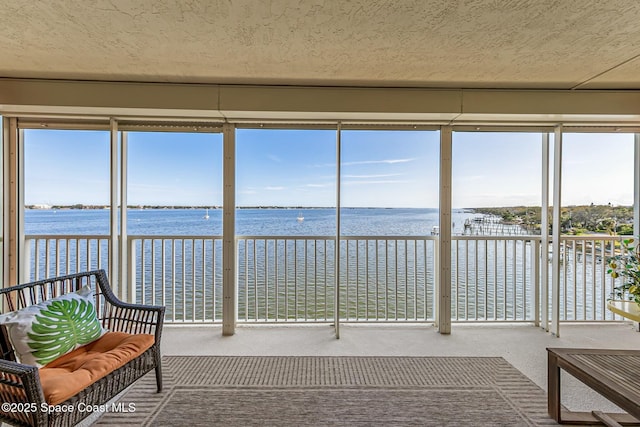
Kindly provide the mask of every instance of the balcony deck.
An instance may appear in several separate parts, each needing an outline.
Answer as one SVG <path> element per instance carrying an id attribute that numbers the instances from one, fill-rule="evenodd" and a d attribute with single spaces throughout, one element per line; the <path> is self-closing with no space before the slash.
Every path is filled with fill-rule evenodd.
<path id="1" fill-rule="evenodd" d="M 640 333 L 606 308 L 606 299 L 617 281 L 607 276 L 602 257 L 614 255 L 616 237 L 595 237 L 563 236 L 559 255 L 560 271 L 551 272 L 551 251 L 542 248 L 539 236 L 458 236 L 453 239 L 451 291 L 453 334 L 441 335 L 430 325 L 435 317 L 437 272 L 436 237 L 351 236 L 340 239 L 344 255 L 339 269 L 334 263 L 335 240 L 326 236 L 237 236 L 237 331 L 233 337 L 222 337 L 222 239 L 218 236 L 129 236 L 128 285 L 120 288 L 121 298 L 145 304 L 159 304 L 168 306 L 162 350 L 164 355 L 196 355 L 267 356 L 271 355 L 354 356 L 501 356 L 546 391 L 547 387 L 547 347 L 567 347 L 640 349 Z M 108 236 L 41 236 L 27 236 L 29 267 L 24 275 L 34 279 L 100 267 L 110 258 Z M 578 381 L 564 375 L 562 401 L 570 410 L 615 412 L 617 408 Z M 549 280 L 556 273 L 559 286 L 559 320 L 563 322 L 559 339 L 531 325 L 541 317 L 550 282 L 541 283 L 546 273 Z M 339 290 L 341 297 L 341 340 L 336 340 L 329 324 L 334 317 L 335 270 L 341 275 Z"/>
<path id="2" fill-rule="evenodd" d="M 531 325 L 519 324 L 453 324 L 451 335 L 440 335 L 434 327 L 421 325 L 341 325 L 341 339 L 335 339 L 333 328 L 327 325 L 240 325 L 235 336 L 222 337 L 221 326 L 165 326 L 162 349 L 164 355 L 313 355 L 336 356 L 501 356 L 543 389 L 547 391 L 547 347 L 575 347 L 600 348 L 640 349 L 640 335 L 631 323 L 610 323 L 606 324 L 564 324 L 559 338 Z M 595 410 L 618 412 L 618 408 L 573 378 L 563 373 L 562 394 L 563 404 L 572 410 L 588 411 Z"/>

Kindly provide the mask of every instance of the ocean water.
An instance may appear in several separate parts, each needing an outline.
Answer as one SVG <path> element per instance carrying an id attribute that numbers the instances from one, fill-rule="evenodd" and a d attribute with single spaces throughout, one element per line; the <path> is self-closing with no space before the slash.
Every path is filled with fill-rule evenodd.
<path id="1" fill-rule="evenodd" d="M 333 316 L 335 234 L 336 230 L 336 209 L 237 209 L 236 214 L 236 233 L 240 238 L 238 245 L 238 315 L 245 320 L 326 320 Z M 129 209 L 126 232 L 131 236 L 183 236 L 170 239 L 130 239 L 135 256 L 132 267 L 135 271 L 136 301 L 167 305 L 168 320 L 177 321 L 221 320 L 222 248 L 220 239 L 189 238 L 188 236 L 220 236 L 222 232 L 222 209 L 209 209 L 208 213 L 203 209 Z M 433 317 L 434 241 L 390 239 L 343 242 L 342 273 L 344 304 L 339 308 L 346 318 L 429 318 Z M 430 236 L 438 221 L 438 209 L 342 209 L 340 233 L 344 236 Z M 41 240 L 29 242 L 32 259 L 31 279 L 108 266 L 108 243 L 106 239 Z M 56 210 L 29 210 L 25 212 L 25 232 L 26 236 L 53 235 L 109 235 L 109 210 Z M 458 210 L 452 215 L 460 233 L 465 220 L 476 216 L 470 211 Z M 258 236 L 326 236 L 328 239 L 263 239 Z"/>
<path id="2" fill-rule="evenodd" d="M 336 209 L 237 209 L 235 234 L 239 235 L 236 272 L 239 319 L 247 321 L 329 321 L 333 318 L 336 268 L 334 264 Z M 436 275 L 436 241 L 422 238 L 431 235 L 433 227 L 438 225 L 438 211 L 434 209 L 355 209 L 343 209 L 341 217 L 341 235 L 358 237 L 341 241 L 340 272 L 341 317 L 347 319 L 424 321 L 433 318 Z M 222 244 L 220 239 L 204 238 L 222 235 L 222 210 L 210 209 L 205 220 L 205 209 L 129 209 L 127 231 L 130 236 L 180 236 L 172 239 L 132 238 L 135 298 L 137 302 L 167 305 L 167 321 L 220 321 L 222 309 Z M 526 240 L 505 240 L 498 236 L 485 240 L 455 240 L 452 249 L 452 313 L 455 320 L 532 320 L 533 280 L 531 275 L 532 243 Z M 54 239 L 29 240 L 31 280 L 96 268 L 108 268 L 108 239 Z M 601 265 L 585 257 L 574 262 L 574 253 L 567 249 L 563 267 L 561 296 L 574 311 L 562 314 L 566 319 L 585 320 L 602 318 L 606 313 L 593 296 L 608 294 Z M 109 210 L 58 210 L 26 210 L 25 231 L 26 236 L 53 235 L 109 235 Z M 465 221 L 480 216 L 469 210 L 455 210 L 452 216 L 454 235 L 463 234 Z M 310 239 L 270 239 L 259 236 L 315 236 Z M 588 287 L 582 290 L 570 284 L 584 283 Z M 594 313 L 578 315 L 581 309 Z"/>
<path id="3" fill-rule="evenodd" d="M 236 234 L 255 236 L 259 235 L 298 236 L 310 235 L 327 236 L 334 236 L 336 232 L 336 209 L 237 209 L 236 214 Z M 438 209 L 412 209 L 344 208 L 341 217 L 341 234 L 347 236 L 377 235 L 382 236 L 421 236 L 430 235 L 434 226 L 438 226 Z M 209 220 L 203 219 L 206 213 L 205 209 L 128 209 L 127 234 L 134 235 L 212 236 L 222 234 L 222 209 L 212 209 L 208 210 Z M 60 209 L 62 210 L 25 210 L 25 235 L 52 235 L 65 234 L 76 235 L 109 235 L 109 210 L 92 209 L 82 210 Z M 462 233 L 464 220 L 478 216 L 469 210 L 453 210 L 452 217 L 454 226 L 452 231 L 456 234 Z M 299 215 L 304 217 L 303 221 L 296 220 Z"/>

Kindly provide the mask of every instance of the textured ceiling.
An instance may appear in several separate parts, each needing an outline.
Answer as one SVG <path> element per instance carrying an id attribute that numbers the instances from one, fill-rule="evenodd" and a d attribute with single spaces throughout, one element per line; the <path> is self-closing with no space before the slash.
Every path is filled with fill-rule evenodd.
<path id="1" fill-rule="evenodd" d="M 36 1 L 0 0 L 0 77 L 240 84 L 274 84 L 478 88 L 614 89 L 640 89 L 640 1 L 634 0 L 321 0 L 65 0 Z"/>

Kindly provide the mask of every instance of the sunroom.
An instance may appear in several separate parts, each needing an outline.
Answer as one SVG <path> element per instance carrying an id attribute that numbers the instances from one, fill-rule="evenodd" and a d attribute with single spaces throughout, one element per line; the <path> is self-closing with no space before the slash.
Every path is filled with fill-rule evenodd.
<path id="1" fill-rule="evenodd" d="M 569 113 L 557 113 L 562 122 L 543 122 L 540 114 L 475 113 L 429 112 L 450 103 L 451 110 L 467 110 L 476 97 L 494 96 L 523 111 L 539 93 L 379 89 L 342 89 L 211 86 L 200 97 L 214 96 L 222 102 L 217 109 L 197 112 L 214 118 L 181 116 L 158 109 L 143 110 L 158 117 L 117 116 L 87 114 L 94 106 L 75 107 L 75 115 L 52 114 L 58 106 L 41 107 L 38 114 L 25 105 L 7 105 L 3 121 L 5 185 L 3 243 L 6 283 L 22 282 L 99 268 L 107 270 L 118 295 L 126 301 L 167 305 L 167 322 L 179 324 L 223 324 L 223 334 L 233 335 L 236 323 L 332 323 L 337 337 L 341 323 L 428 323 L 447 335 L 453 322 L 522 322 L 539 325 L 558 336 L 560 322 L 604 322 L 621 320 L 605 306 L 619 280 L 607 274 L 606 258 L 616 255 L 617 231 L 638 229 L 638 135 L 633 115 L 603 114 L 603 95 L 611 101 L 606 110 L 634 100 L 635 93 L 548 93 L 542 104 L 564 102 Z M 140 90 L 139 99 L 165 97 L 165 88 L 138 84 L 4 81 L 6 88 L 40 86 L 36 98 L 61 85 L 80 98 L 94 98 L 102 92 Z M 602 217 L 594 220 L 601 231 L 568 236 L 580 219 L 579 205 L 604 205 L 612 208 L 626 203 L 626 215 L 606 230 Z M 331 113 L 346 119 L 318 119 L 327 112 L 288 112 L 291 102 L 325 96 L 333 92 L 336 105 L 348 94 L 355 111 Z M 373 114 L 371 98 L 404 97 L 411 120 L 382 120 L 388 103 Z M 253 102 L 260 97 L 271 100 L 261 112 L 226 109 L 225 103 Z M 161 226 L 168 211 L 191 214 L 170 226 Z M 514 211 L 528 204 L 510 220 L 484 208 L 502 208 Z M 615 167 L 603 167 L 601 161 L 604 152 L 614 152 Z M 500 206 L 482 191 L 507 199 Z M 295 182 L 285 196 L 278 185 Z M 162 175 L 184 183 L 167 185 Z M 203 219 L 191 228 L 179 222 Z M 183 193 L 195 192 L 207 188 L 189 200 Z M 570 113 L 578 108 L 591 114 Z"/>
<path id="2" fill-rule="evenodd" d="M 0 114 L 2 118 L 2 274 L 4 286 L 103 267 L 119 297 L 126 301 L 167 306 L 165 354 L 368 355 L 501 355 L 545 389 L 545 346 L 638 348 L 635 326 L 606 307 L 612 291 L 622 281 L 607 274 L 606 259 L 619 253 L 620 241 L 640 229 L 640 109 L 637 12 L 624 1 L 606 7 L 595 1 L 574 10 L 567 5 L 472 3 L 445 5 L 413 1 L 398 7 L 386 2 L 324 3 L 313 7 L 276 1 L 254 6 L 193 4 L 131 5 L 97 11 L 86 6 L 6 5 L 13 22 L 5 28 L 5 60 L 0 68 Z M 574 402 L 580 403 L 583 390 L 575 386 Z M 596 218 L 589 227 L 584 214 Z"/>

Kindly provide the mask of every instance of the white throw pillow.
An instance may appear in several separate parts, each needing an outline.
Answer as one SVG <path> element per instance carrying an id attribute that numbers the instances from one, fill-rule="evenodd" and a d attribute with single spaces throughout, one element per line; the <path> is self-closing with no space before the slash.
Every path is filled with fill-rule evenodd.
<path id="1" fill-rule="evenodd" d="M 102 326 L 98 320 L 95 308 L 93 291 L 88 285 L 75 292 L 70 293 L 9 313 L 0 315 L 0 323 L 6 326 L 18 360 L 22 363 L 41 367 L 63 355 L 98 339 L 107 332 Z"/>

